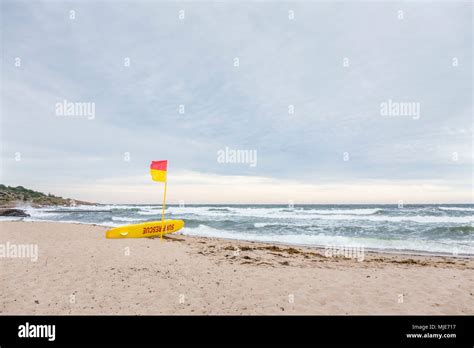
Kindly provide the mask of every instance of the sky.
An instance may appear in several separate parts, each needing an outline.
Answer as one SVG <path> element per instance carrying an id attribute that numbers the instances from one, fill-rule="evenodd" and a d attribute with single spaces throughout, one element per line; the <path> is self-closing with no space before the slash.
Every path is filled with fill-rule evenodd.
<path id="1" fill-rule="evenodd" d="M 469 2 L 313 2 L 241 1 L 234 2 L 110 1 L 73 2 L 49 1 L 22 2 L 2 1 L 1 158 L 0 182 L 12 186 L 18 185 L 66 197 L 101 203 L 160 203 L 164 185 L 150 180 L 149 169 L 150 161 L 168 159 L 168 199 L 170 203 L 347 203 L 473 203 L 472 6 Z M 72 105 L 69 114 L 57 110 L 64 103 Z M 237 163 L 231 155 L 238 153 L 248 155 Z M 87 104 L 90 112 L 76 108 Z M 228 155 L 223 161 L 218 158 L 225 151 Z"/>

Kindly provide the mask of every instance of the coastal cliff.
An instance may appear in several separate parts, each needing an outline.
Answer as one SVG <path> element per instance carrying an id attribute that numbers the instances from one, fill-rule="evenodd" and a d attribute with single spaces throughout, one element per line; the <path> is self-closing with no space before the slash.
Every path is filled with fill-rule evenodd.
<path id="1" fill-rule="evenodd" d="M 25 188 L 22 186 L 13 187 L 0 184 L 0 207 L 5 209 L 0 210 L 0 214 L 8 208 L 23 207 L 21 206 L 29 205 L 34 207 L 51 206 L 65 206 L 86 205 L 95 205 L 93 203 L 56 196 L 50 193 L 46 194 L 40 192 Z"/>

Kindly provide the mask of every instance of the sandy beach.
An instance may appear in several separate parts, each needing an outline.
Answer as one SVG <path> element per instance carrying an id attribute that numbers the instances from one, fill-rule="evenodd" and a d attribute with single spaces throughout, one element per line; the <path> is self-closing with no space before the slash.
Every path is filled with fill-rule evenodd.
<path id="1" fill-rule="evenodd" d="M 370 252 L 365 252 L 363 262 L 353 258 L 329 257 L 321 249 L 173 235 L 168 239 L 134 239 L 108 240 L 104 237 L 106 228 L 92 225 L 40 222 L 0 222 L 0 244 L 18 245 L 23 244 L 37 245 L 38 257 L 36 261 L 30 258 L 0 257 L 1 288 L 0 313 L 6 314 L 335 314 L 474 314 L 474 260 L 439 256 L 396 255 Z"/>

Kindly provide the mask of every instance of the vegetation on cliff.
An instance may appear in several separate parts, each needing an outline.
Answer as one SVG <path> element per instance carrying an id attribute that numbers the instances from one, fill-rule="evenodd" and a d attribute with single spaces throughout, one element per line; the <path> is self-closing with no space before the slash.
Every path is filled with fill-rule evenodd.
<path id="1" fill-rule="evenodd" d="M 92 203 L 59 197 L 50 193 L 46 194 L 33 190 L 27 189 L 22 186 L 13 187 L 0 184 L 0 206 L 9 207 L 27 204 L 34 206 L 73 206 L 77 204 L 82 204 L 91 205 Z"/>

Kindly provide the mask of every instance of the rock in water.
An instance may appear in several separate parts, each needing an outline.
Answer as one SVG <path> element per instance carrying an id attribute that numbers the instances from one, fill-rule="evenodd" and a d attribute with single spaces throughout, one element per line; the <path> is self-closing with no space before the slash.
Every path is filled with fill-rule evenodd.
<path id="1" fill-rule="evenodd" d="M 29 217 L 30 215 L 24 211 L 19 209 L 0 209 L 0 216 L 20 217 Z"/>

